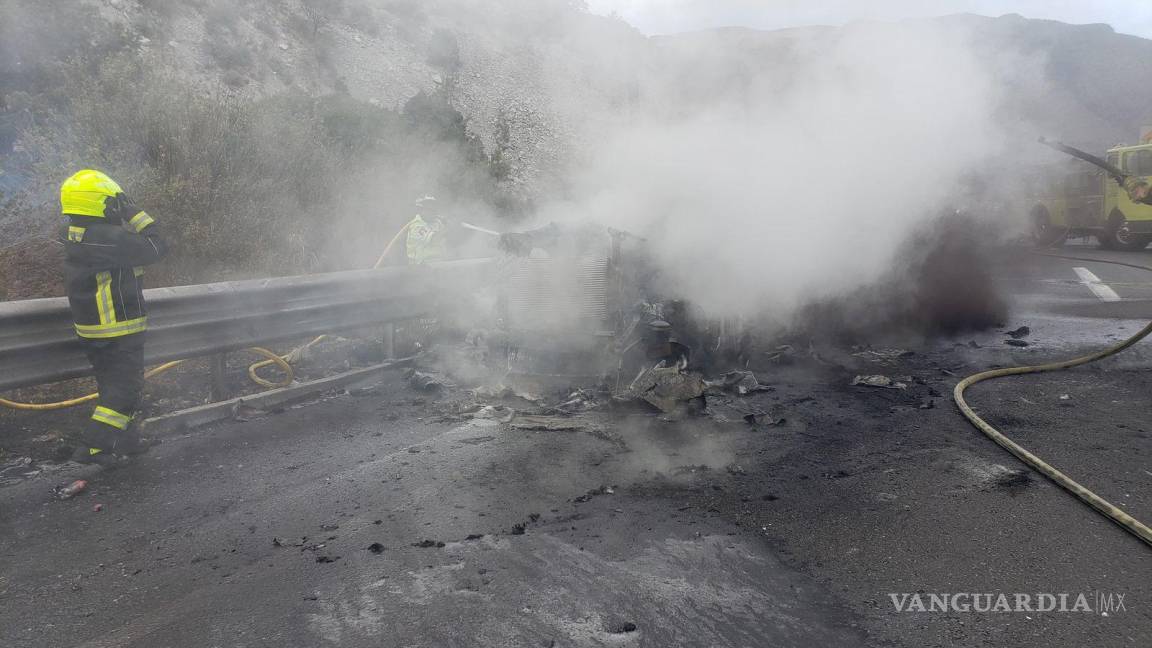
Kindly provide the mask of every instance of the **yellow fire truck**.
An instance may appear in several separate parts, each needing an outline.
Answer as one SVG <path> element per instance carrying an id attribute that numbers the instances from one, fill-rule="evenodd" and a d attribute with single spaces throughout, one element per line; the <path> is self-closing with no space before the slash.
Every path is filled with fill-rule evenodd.
<path id="1" fill-rule="evenodd" d="M 1094 236 L 1105 249 L 1134 250 L 1144 249 L 1152 240 L 1152 206 L 1133 203 L 1123 189 L 1104 171 L 1080 162 L 1073 162 L 1051 167 L 1041 174 L 1033 188 L 1034 202 L 1029 213 L 1032 235 L 1037 244 L 1046 247 L 1061 246 L 1067 238 Z M 1152 175 L 1152 134 L 1143 136 L 1141 145 L 1116 147 L 1108 151 L 1106 161 L 1126 174 L 1148 178 Z"/>

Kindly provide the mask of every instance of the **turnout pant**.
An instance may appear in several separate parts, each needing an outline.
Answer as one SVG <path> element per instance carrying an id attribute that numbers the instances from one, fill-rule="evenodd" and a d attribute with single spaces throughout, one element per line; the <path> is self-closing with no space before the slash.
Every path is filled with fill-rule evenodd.
<path id="1" fill-rule="evenodd" d="M 87 355 L 93 368 L 99 391 L 98 403 L 84 432 L 83 439 L 92 455 L 103 451 L 112 451 L 132 445 L 139 440 L 130 429 L 131 422 L 140 405 L 144 383 L 144 332 L 110 339 L 83 339 Z"/>

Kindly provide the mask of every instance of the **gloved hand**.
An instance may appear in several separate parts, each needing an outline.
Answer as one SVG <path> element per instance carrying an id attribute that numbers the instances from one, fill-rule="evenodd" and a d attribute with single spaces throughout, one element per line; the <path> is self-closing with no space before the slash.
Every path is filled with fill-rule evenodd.
<path id="1" fill-rule="evenodd" d="M 128 213 L 132 208 L 131 200 L 122 192 L 114 196 L 106 197 L 105 202 L 104 217 L 106 222 L 115 225 L 123 225 L 133 214 Z"/>
<path id="2" fill-rule="evenodd" d="M 154 219 L 139 207 L 123 192 L 105 200 L 105 216 L 110 223 L 122 225 L 134 233 L 141 233 L 154 223 Z"/>

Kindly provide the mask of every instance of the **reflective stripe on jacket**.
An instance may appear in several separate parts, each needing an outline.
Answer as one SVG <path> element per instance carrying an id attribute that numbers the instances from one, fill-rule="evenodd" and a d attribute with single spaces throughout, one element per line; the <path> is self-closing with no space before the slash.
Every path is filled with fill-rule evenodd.
<path id="1" fill-rule="evenodd" d="M 143 266 L 157 262 L 167 253 L 167 247 L 152 224 L 152 218 L 140 211 L 130 222 L 131 231 L 123 226 L 85 217 L 72 216 L 61 236 L 65 246 L 66 260 L 65 264 L 67 293 L 77 334 L 82 338 L 97 339 L 113 338 L 142 332 L 148 327 L 143 293 Z"/>

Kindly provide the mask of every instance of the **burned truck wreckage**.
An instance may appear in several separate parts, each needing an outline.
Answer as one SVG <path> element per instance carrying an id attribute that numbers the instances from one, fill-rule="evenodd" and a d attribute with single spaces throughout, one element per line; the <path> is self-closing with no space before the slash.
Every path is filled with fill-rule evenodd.
<path id="1" fill-rule="evenodd" d="M 967 216 L 947 211 L 915 232 L 901 251 L 902 264 L 859 290 L 809 301 L 786 321 L 773 320 L 771 312 L 725 317 L 708 311 L 680 295 L 647 240 L 630 233 L 590 223 L 548 225 L 524 231 L 499 234 L 484 229 L 496 243 L 494 270 L 442 331 L 466 341 L 465 345 L 439 344 L 444 370 L 472 382 L 502 385 L 526 394 L 561 396 L 575 390 L 592 390 L 617 403 L 638 401 L 665 413 L 703 410 L 708 390 L 744 394 L 761 388 L 752 370 L 766 370 L 801 360 L 840 372 L 861 371 L 852 356 L 912 340 L 988 329 L 1006 318 L 1005 307 L 984 267 L 989 236 Z M 969 268 L 963 280 L 956 273 Z"/>
<path id="2" fill-rule="evenodd" d="M 464 350 L 440 350 L 457 358 L 447 364 L 451 372 L 461 371 L 460 356 L 482 363 L 486 376 L 473 368 L 461 370 L 472 379 L 498 383 L 521 393 L 538 394 L 591 390 L 617 401 L 639 401 L 664 412 L 702 408 L 706 389 L 705 374 L 740 362 L 744 341 L 734 321 L 711 318 L 667 288 L 645 240 L 629 233 L 591 224 L 567 225 L 552 223 L 535 229 L 499 235 L 495 277 L 474 301 L 484 325 L 467 327 Z"/>

